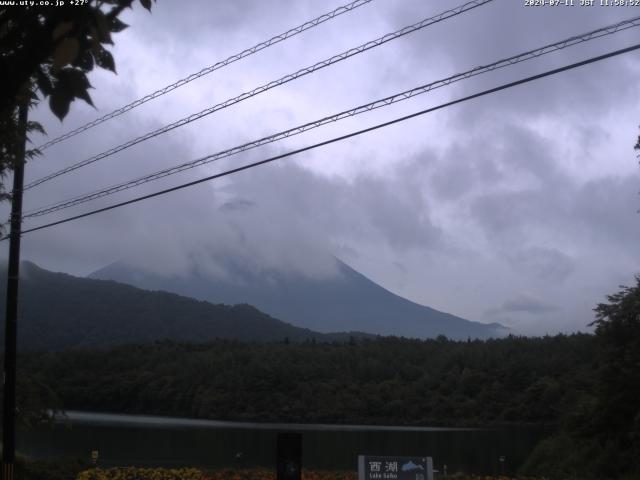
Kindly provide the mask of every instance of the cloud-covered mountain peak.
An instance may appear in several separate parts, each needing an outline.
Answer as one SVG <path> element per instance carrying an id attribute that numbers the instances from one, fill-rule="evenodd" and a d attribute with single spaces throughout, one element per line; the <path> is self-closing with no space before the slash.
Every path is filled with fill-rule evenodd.
<path id="1" fill-rule="evenodd" d="M 109 279 L 152 290 L 164 290 L 216 303 L 234 304 L 247 303 L 275 317 L 294 325 L 323 332 L 356 330 L 375 334 L 427 338 L 443 334 L 451 338 L 484 338 L 504 335 L 508 330 L 498 324 L 489 325 L 471 321 L 412 302 L 383 288 L 335 257 L 331 257 L 335 274 L 325 276 L 313 277 L 295 271 L 259 268 L 235 259 L 226 259 L 219 264 L 224 275 L 211 274 L 206 270 L 194 268 L 189 275 L 162 276 L 118 261 L 91 274 L 92 278 Z"/>

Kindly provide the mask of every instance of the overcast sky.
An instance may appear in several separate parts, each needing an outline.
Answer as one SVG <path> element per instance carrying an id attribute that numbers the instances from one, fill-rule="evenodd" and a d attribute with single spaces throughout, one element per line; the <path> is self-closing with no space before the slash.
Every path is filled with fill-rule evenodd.
<path id="1" fill-rule="evenodd" d="M 473 320 L 503 323 L 520 333 L 539 334 L 585 330 L 593 317 L 592 308 L 640 272 L 639 168 L 634 147 L 640 122 L 640 53 L 635 52 L 464 103 L 349 140 L 155 199 L 24 236 L 22 256 L 50 269 L 83 276 L 115 260 L 131 261 L 164 273 L 185 273 L 193 263 L 207 264 L 218 255 L 239 255 L 261 267 L 300 271 L 307 275 L 333 275 L 330 254 L 338 257 L 389 290 L 420 303 Z M 211 153 L 422 84 L 640 14 L 640 7 L 526 7 L 523 0 L 497 0 L 255 97 L 26 192 L 25 209 L 41 206 Z M 96 110 L 77 101 L 62 124 L 42 106 L 33 114 L 53 137 L 340 5 L 340 1 L 287 0 L 185 1 L 159 0 L 150 15 L 138 5 L 122 17 L 131 27 L 113 38 L 118 75 L 99 70 L 90 74 Z M 51 148 L 27 166 L 27 182 L 359 44 L 459 5 L 462 1 L 375 0 L 369 4 L 196 81 L 105 124 Z M 362 128 L 506 82 L 636 43 L 639 29 L 635 28 L 443 88 L 422 96 L 73 209 L 25 222 L 26 228 L 187 181 Z"/>

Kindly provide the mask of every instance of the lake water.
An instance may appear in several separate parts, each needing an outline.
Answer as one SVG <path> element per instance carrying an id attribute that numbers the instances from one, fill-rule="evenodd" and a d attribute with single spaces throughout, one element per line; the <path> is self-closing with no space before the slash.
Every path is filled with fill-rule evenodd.
<path id="1" fill-rule="evenodd" d="M 499 461 L 500 456 L 505 456 L 504 472 L 513 472 L 520 466 L 537 442 L 545 437 L 545 432 L 538 429 L 519 428 L 501 429 L 461 429 L 449 428 L 337 425 L 270 424 L 213 421 L 164 417 L 76 412 L 67 412 L 67 420 L 49 428 L 18 432 L 17 445 L 20 452 L 35 459 L 82 458 L 89 462 L 91 450 L 99 450 L 99 465 L 104 466 L 191 466 L 205 468 L 236 466 L 260 466 L 275 468 L 276 437 L 278 432 L 294 431 L 303 433 L 303 468 L 330 470 L 356 470 L 358 454 L 381 455 L 431 456 L 434 460 L 434 468 L 441 470 L 446 463 L 449 473 L 458 471 L 486 474 L 501 473 L 503 466 Z"/>

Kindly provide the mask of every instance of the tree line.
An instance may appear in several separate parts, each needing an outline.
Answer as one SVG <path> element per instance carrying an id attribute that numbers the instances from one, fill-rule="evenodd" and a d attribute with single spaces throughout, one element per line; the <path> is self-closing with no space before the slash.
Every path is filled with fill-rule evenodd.
<path id="1" fill-rule="evenodd" d="M 498 340 L 454 342 L 443 337 L 424 341 L 399 338 L 357 339 L 342 343 L 303 342 L 249 343 L 225 340 L 196 344 L 163 341 L 148 345 L 132 345 L 100 350 L 80 350 L 25 355 L 20 361 L 21 369 L 40 382 L 57 379 L 48 386 L 60 400 L 60 405 L 67 409 L 153 414 L 231 420 L 473 426 L 509 424 L 557 424 L 562 414 L 581 398 L 592 395 L 595 388 L 594 376 L 597 366 L 594 337 L 586 334 L 537 338 L 510 337 Z"/>

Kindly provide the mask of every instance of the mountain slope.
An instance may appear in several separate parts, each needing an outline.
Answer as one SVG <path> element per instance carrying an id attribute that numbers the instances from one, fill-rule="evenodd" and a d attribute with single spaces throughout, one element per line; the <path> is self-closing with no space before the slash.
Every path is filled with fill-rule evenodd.
<path id="1" fill-rule="evenodd" d="M 169 291 L 215 303 L 248 303 L 271 315 L 294 325 L 322 332 L 354 330 L 375 334 L 427 338 L 443 334 L 452 339 L 483 338 L 504 336 L 509 330 L 498 324 L 484 324 L 470 321 L 415 303 L 396 295 L 373 282 L 344 263 L 337 260 L 337 274 L 331 277 L 313 278 L 300 274 L 271 271 L 258 271 L 250 267 L 227 260 L 222 266 L 226 274 L 218 277 L 195 271 L 188 275 L 167 277 L 145 272 L 117 262 L 91 274 L 91 278 L 110 279 L 148 289 Z"/>
<path id="2" fill-rule="evenodd" d="M 217 305 L 165 292 L 153 292 L 110 281 L 80 278 L 44 270 L 29 262 L 22 262 L 19 319 L 18 327 L 20 347 L 24 349 L 51 350 L 80 347 L 97 347 L 133 343 L 151 343 L 157 340 L 169 339 L 179 341 L 201 342 L 216 338 L 235 339 L 246 341 L 281 341 L 286 337 L 293 341 L 314 338 L 321 341 L 348 340 L 349 334 L 322 334 L 293 326 L 271 317 L 248 305 Z M 4 277 L 0 282 L 2 296 L 0 305 L 4 310 L 6 282 Z"/>

